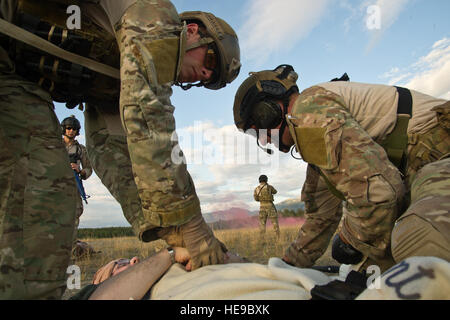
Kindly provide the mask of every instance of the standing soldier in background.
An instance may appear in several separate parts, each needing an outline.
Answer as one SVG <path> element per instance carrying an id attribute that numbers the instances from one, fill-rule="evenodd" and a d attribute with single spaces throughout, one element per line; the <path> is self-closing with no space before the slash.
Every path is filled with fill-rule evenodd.
<path id="1" fill-rule="evenodd" d="M 63 134 L 63 140 L 68 153 L 71 167 L 82 180 L 88 179 L 92 173 L 92 169 L 85 146 L 79 143 L 76 138 L 80 133 L 81 126 L 79 121 L 73 115 L 66 118 L 61 122 L 61 127 Z M 73 248 L 75 248 L 77 233 L 77 229 L 79 225 L 79 219 L 83 212 L 83 202 L 82 196 L 87 196 L 80 193 L 77 199 L 76 212 L 76 218 L 74 232 L 74 244 Z M 83 188 L 81 180 L 79 180 L 81 184 L 77 189 Z"/>
<path id="2" fill-rule="evenodd" d="M 259 220 L 260 224 L 260 235 L 262 239 L 265 234 L 266 230 L 266 226 L 267 218 L 271 219 L 276 235 L 279 240 L 280 234 L 277 212 L 276 208 L 273 202 L 274 200 L 273 195 L 277 193 L 277 190 L 272 186 L 268 184 L 268 177 L 265 175 L 260 175 L 259 180 L 260 184 L 255 188 L 254 193 L 254 200 L 260 202 Z"/>
<path id="3" fill-rule="evenodd" d="M 203 219 L 195 187 L 184 163 L 172 161 L 172 151 L 181 156 L 175 132 L 174 107 L 171 103 L 172 85 L 177 84 L 187 89 L 194 85 L 216 90 L 224 87 L 236 78 L 240 69 L 240 51 L 236 33 L 226 22 L 207 12 L 187 12 L 179 15 L 171 2 L 166 0 L 124 0 L 120 1 L 60 0 L 37 1 L 27 0 L 0 0 L 0 63 L 0 145 L 4 151 L 0 158 L 0 293 L 2 299 L 60 298 L 65 288 L 66 269 L 69 262 L 76 211 L 77 191 L 72 170 L 67 165 L 67 153 L 60 138 L 62 133 L 54 111 L 53 101 L 64 102 L 70 109 L 85 103 L 86 146 L 94 171 L 121 206 L 125 216 L 140 239 L 145 242 L 162 238 L 170 245 L 187 247 L 192 258 L 192 269 L 223 262 L 226 248 L 214 235 Z M 75 4 L 81 8 L 81 29 L 67 30 L 67 6 Z"/>

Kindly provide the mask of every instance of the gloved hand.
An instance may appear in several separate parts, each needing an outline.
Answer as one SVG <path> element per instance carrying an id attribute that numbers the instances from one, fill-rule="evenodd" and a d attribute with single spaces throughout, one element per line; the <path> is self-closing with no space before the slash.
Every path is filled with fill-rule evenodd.
<path id="1" fill-rule="evenodd" d="M 360 263 L 363 257 L 362 253 L 349 244 L 344 242 L 338 233 L 333 239 L 332 248 L 332 257 L 340 263 L 347 264 L 355 264 Z"/>
<path id="2" fill-rule="evenodd" d="M 202 215 L 198 214 L 186 224 L 176 227 L 165 228 L 159 232 L 159 236 L 172 246 L 181 246 L 187 248 L 191 256 L 191 268 L 194 270 L 200 267 L 213 264 L 223 264 L 226 257 L 225 253 L 228 251 L 225 245 L 216 238 L 211 230 L 204 220 Z"/>

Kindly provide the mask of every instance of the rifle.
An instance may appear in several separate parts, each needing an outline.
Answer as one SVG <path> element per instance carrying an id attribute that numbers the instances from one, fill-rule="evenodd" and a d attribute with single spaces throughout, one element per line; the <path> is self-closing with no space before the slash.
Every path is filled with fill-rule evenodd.
<path id="1" fill-rule="evenodd" d="M 86 194 L 82 181 L 81 176 L 79 173 L 74 170 L 73 169 L 75 177 L 75 178 L 77 185 L 78 190 L 83 200 L 88 204 L 87 200 L 90 196 Z M 73 154 L 69 154 L 70 163 L 77 163 L 78 157 L 79 156 L 75 153 Z"/>

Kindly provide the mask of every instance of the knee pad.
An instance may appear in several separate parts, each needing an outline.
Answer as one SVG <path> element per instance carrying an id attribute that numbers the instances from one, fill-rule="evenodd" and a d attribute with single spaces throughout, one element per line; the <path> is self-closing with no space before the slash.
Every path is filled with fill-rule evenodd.
<path id="1" fill-rule="evenodd" d="M 450 262 L 450 244 L 448 241 L 429 221 L 414 214 L 410 214 L 405 217 L 400 218 L 393 229 L 391 239 L 391 247 L 392 255 L 396 263 L 413 256 L 433 256 L 441 258 Z"/>

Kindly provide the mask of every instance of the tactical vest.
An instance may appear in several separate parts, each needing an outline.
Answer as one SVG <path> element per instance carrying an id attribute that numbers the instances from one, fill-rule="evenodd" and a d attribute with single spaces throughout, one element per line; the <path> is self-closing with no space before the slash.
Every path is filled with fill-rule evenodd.
<path id="1" fill-rule="evenodd" d="M 80 146 L 78 142 L 75 142 L 75 152 L 72 153 L 68 152 L 70 162 L 73 163 L 79 164 L 83 156 L 82 148 Z M 71 149 L 70 147 L 69 149 Z M 67 150 L 67 147 L 66 148 Z"/>
<path id="2" fill-rule="evenodd" d="M 120 80 L 92 71 L 80 65 L 60 59 L 45 52 L 18 41 L 10 41 L 7 50 L 16 67 L 16 73 L 28 80 L 39 84 L 42 88 L 50 93 L 55 102 L 65 102 L 68 108 L 72 108 L 84 102 L 88 102 L 117 105 L 120 92 Z M 47 0 L 43 1 L 23 0 L 18 0 L 18 6 L 16 15 L 14 19 L 14 24 L 38 36 L 67 51 L 80 55 L 116 68 L 120 67 L 120 54 L 115 37 L 104 30 L 83 14 L 81 18 L 82 29 L 68 30 L 65 22 L 69 16 L 66 11 L 69 5 L 79 5 L 83 2 L 98 3 L 94 0 Z"/>
<path id="3" fill-rule="evenodd" d="M 265 185 L 261 187 L 258 193 L 259 195 L 259 200 L 262 201 L 272 201 L 274 200 L 273 195 L 270 188 L 268 184 L 265 184 Z"/>

